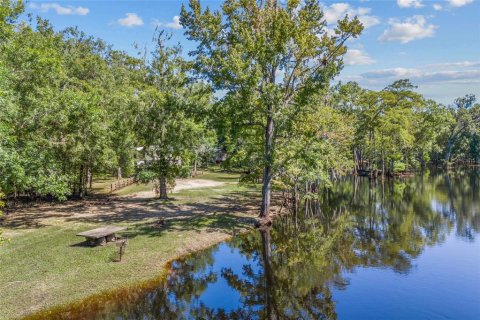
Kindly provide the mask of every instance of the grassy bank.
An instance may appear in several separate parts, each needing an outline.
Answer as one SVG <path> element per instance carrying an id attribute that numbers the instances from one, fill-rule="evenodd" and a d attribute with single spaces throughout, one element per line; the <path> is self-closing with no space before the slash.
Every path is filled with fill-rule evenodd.
<path id="1" fill-rule="evenodd" d="M 226 182 L 222 185 L 208 188 L 185 190 L 172 194 L 172 199 L 165 202 L 153 199 L 143 199 L 127 198 L 103 203 L 98 201 L 72 202 L 54 206 L 40 206 L 21 210 L 4 222 L 5 235 L 12 240 L 0 249 L 0 298 L 1 308 L 0 319 L 14 319 L 50 307 L 75 301 L 106 290 L 127 286 L 162 274 L 167 261 L 185 253 L 207 247 L 229 237 L 233 230 L 251 227 L 257 201 L 258 190 L 238 185 L 236 174 L 210 173 L 201 178 Z M 123 262 L 112 262 L 116 249 L 114 244 L 93 248 L 85 246 L 82 238 L 76 237 L 76 233 L 105 225 L 112 224 L 129 227 L 124 234 L 130 238 Z M 162 218 L 166 224 L 160 227 L 154 223 Z"/>

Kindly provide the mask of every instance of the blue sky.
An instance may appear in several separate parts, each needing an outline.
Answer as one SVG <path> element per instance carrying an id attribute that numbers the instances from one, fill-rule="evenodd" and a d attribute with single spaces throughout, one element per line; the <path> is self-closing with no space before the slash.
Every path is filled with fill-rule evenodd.
<path id="1" fill-rule="evenodd" d="M 323 1 L 325 17 L 331 28 L 344 14 L 357 15 L 366 27 L 363 33 L 359 38 L 348 42 L 349 51 L 345 58 L 345 67 L 338 79 L 344 81 L 353 80 L 368 88 L 381 89 L 398 78 L 410 78 L 414 84 L 418 85 L 418 91 L 428 97 L 443 103 L 451 103 L 455 97 L 474 92 L 480 98 L 480 0 L 390 0 L 386 1 L 366 0 L 358 1 Z M 77 26 L 86 33 L 103 39 L 118 49 L 134 54 L 133 44 L 150 47 L 156 25 L 168 30 L 173 34 L 173 41 L 181 43 L 187 52 L 193 45 L 186 41 L 178 21 L 181 4 L 187 2 L 178 0 L 126 1 L 107 1 L 103 0 L 77 1 L 38 1 L 30 0 L 26 7 L 27 12 L 49 19 L 56 29 L 61 30 L 70 26 Z M 217 9 L 222 1 L 202 1 L 202 5 Z"/>

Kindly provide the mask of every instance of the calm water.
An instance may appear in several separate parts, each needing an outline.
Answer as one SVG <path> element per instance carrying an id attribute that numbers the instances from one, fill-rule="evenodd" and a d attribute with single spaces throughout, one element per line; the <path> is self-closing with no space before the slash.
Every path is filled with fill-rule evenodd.
<path id="1" fill-rule="evenodd" d="M 113 319 L 480 319 L 480 172 L 471 170 L 447 174 L 428 174 L 402 180 L 372 183 L 365 179 L 349 179 L 336 183 L 333 190 L 322 195 L 320 201 L 307 203 L 300 213 L 278 219 L 272 229 L 264 232 L 256 231 L 172 264 L 173 271 L 165 283 L 149 289 L 137 291 L 126 300 L 109 304 L 95 317 Z"/>

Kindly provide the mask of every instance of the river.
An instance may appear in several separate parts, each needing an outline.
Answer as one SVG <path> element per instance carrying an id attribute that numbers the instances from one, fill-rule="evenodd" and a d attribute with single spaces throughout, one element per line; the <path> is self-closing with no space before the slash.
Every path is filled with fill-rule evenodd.
<path id="1" fill-rule="evenodd" d="M 254 231 L 172 263 L 170 276 L 155 286 L 124 293 L 94 306 L 82 306 L 82 317 L 101 319 L 464 319 L 480 319 L 480 183 L 480 173 L 478 169 L 424 174 L 412 177 L 384 181 L 371 181 L 366 178 L 348 178 L 335 182 L 331 189 L 322 193 L 318 198 L 307 202 L 297 214 L 286 215 L 276 221 L 270 230 Z M 51 317 L 72 318 L 77 317 L 76 311 L 63 309 Z"/>

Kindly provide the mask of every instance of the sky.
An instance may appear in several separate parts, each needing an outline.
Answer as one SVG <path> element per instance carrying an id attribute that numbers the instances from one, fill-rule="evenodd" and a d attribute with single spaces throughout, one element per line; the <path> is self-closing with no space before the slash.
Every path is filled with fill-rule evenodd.
<path id="1" fill-rule="evenodd" d="M 480 0 L 360 0 L 356 1 L 321 1 L 328 27 L 333 28 L 337 20 L 343 18 L 347 13 L 350 17 L 358 16 L 365 28 L 360 38 L 347 41 L 348 51 L 344 58 L 345 67 L 335 81 L 356 81 L 365 88 L 379 90 L 398 79 L 409 78 L 426 97 L 450 105 L 455 98 L 470 93 L 476 94 L 480 99 Z M 157 27 L 167 29 L 172 35 L 172 41 L 182 44 L 186 53 L 193 48 L 194 44 L 186 40 L 178 18 L 182 2 L 187 4 L 189 0 L 158 0 L 142 1 L 134 0 L 47 1 L 31 0 L 26 4 L 26 12 L 49 20 L 58 31 L 71 26 L 77 26 L 87 34 L 100 38 L 113 45 L 114 49 L 126 51 L 133 55 L 138 54 L 134 47 L 135 43 L 142 47 L 153 48 L 152 38 Z M 202 6 L 218 9 L 223 2 L 219 0 L 201 1 Z"/>

